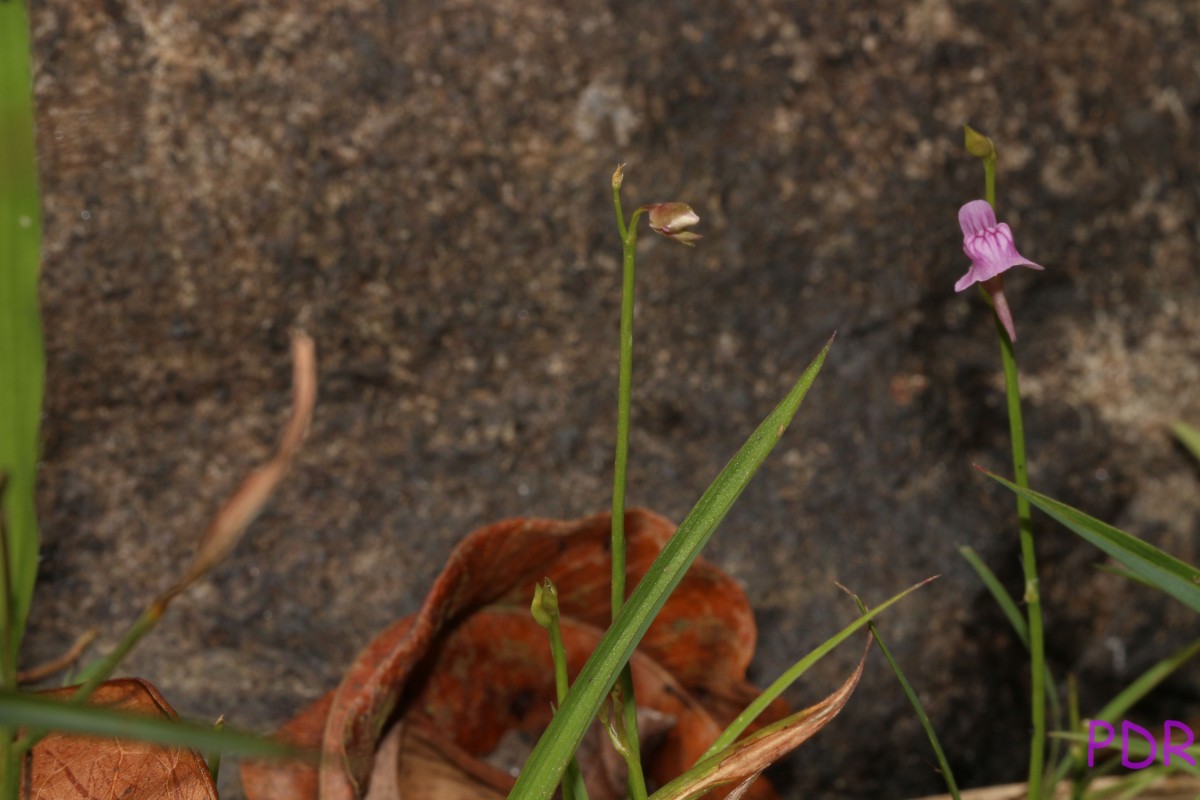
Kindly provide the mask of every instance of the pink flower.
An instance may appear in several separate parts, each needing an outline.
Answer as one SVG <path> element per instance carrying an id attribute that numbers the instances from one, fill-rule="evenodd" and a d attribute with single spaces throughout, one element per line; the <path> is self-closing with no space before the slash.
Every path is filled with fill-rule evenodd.
<path id="1" fill-rule="evenodd" d="M 964 237 L 963 249 L 972 262 L 967 272 L 955 285 L 955 290 L 960 293 L 975 283 L 981 283 L 991 296 L 996 313 L 1012 341 L 1017 341 L 1010 311 L 1003 293 L 1003 273 L 1015 266 L 1024 266 L 1039 270 L 1043 267 L 1023 257 L 1016 249 L 1010 227 L 1004 223 L 997 223 L 995 213 L 990 204 L 983 200 L 975 200 L 964 205 L 959 212 L 959 221 Z"/>
<path id="2" fill-rule="evenodd" d="M 672 202 L 649 205 L 645 207 L 649 214 L 649 224 L 652 230 L 659 234 L 688 246 L 694 246 L 694 242 L 702 237 L 698 234 L 685 230 L 701 220 L 688 204 Z"/>

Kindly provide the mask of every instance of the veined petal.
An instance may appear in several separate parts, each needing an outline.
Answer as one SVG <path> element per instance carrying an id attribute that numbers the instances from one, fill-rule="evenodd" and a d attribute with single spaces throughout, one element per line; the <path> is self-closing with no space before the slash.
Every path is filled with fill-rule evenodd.
<path id="1" fill-rule="evenodd" d="M 964 237 L 975 234 L 987 229 L 996 227 L 997 223 L 995 212 L 986 200 L 975 200 L 964 205 L 960 210 L 958 216 L 960 224 Z"/>
<path id="2" fill-rule="evenodd" d="M 1022 266 L 1042 270 L 1042 266 L 1023 257 L 1016 249 L 1011 228 L 1005 223 L 998 223 L 993 209 L 986 201 L 977 200 L 966 204 L 959 210 L 959 221 L 964 237 L 963 249 L 972 262 L 968 272 L 955 283 L 955 290 L 961 292 L 973 284 L 987 281 L 1016 266 Z"/>

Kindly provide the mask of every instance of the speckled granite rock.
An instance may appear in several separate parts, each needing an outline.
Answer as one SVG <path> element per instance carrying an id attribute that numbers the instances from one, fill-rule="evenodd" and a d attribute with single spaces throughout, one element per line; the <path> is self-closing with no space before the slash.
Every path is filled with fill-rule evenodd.
<path id="1" fill-rule="evenodd" d="M 1048 268 L 1008 283 L 1020 334 L 1034 485 L 1196 560 L 1198 470 L 1166 433 L 1175 416 L 1200 420 L 1200 272 L 1197 268 L 1200 13 L 1176 2 L 914 3 L 461 2 L 34 3 L 41 157 L 46 198 L 45 316 L 49 369 L 41 514 L 46 548 L 26 660 L 50 657 L 85 626 L 100 625 L 105 643 L 182 567 L 207 516 L 243 472 L 269 451 L 288 400 L 287 328 L 300 324 L 317 338 L 322 379 L 317 417 L 304 453 L 277 500 L 232 559 L 173 609 L 165 627 L 131 657 L 128 670 L 154 681 L 182 713 L 266 729 L 333 684 L 358 647 L 395 616 L 414 609 L 453 543 L 475 527 L 510 515 L 579 516 L 608 507 L 620 263 L 607 189 L 613 164 L 628 160 L 627 203 L 686 200 L 700 212 L 705 239 L 694 252 L 645 235 L 641 247 L 631 501 L 678 518 L 835 328 L 840 338 L 799 420 L 708 551 L 746 585 L 763 629 L 756 673 L 764 682 L 853 616 L 835 578 L 876 601 L 934 572 L 944 577 L 885 620 L 884 632 L 929 704 L 963 784 L 1018 779 L 1025 759 L 1024 658 L 955 548 L 973 544 L 1014 588 L 1020 577 L 1010 498 L 970 470 L 973 461 L 1006 468 L 1006 431 L 996 345 L 979 299 L 951 292 L 966 267 L 954 212 L 981 191 L 981 171 L 961 150 L 961 123 L 970 121 L 1001 144 L 1000 203 L 1024 253 Z M 1197 631 L 1195 618 L 1092 568 L 1096 554 L 1044 519 L 1038 521 L 1053 668 L 1080 674 L 1087 708 Z M 932 759 L 893 680 L 877 658 L 847 711 L 782 770 L 790 797 L 897 797 L 939 790 Z M 1195 714 L 1194 692 L 1183 677 L 1144 712 L 1151 720 Z M 795 702 L 827 693 L 855 656 L 849 651 L 814 670 Z"/>

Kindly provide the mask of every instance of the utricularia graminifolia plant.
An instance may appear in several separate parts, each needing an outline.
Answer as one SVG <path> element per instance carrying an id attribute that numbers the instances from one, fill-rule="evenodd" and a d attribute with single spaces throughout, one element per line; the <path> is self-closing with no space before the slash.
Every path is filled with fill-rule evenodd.
<path id="1" fill-rule="evenodd" d="M 1006 223 L 997 223 L 995 188 L 997 154 L 994 141 L 966 125 L 965 130 L 965 148 L 983 163 L 985 174 L 985 198 L 968 202 L 959 211 L 959 220 L 964 238 L 963 250 L 971 260 L 970 270 L 954 285 L 959 293 L 977 282 L 995 314 L 1005 380 L 1015 483 L 1024 490 L 1029 488 L 1018 375 L 1013 345 L 1016 335 L 1011 312 L 1003 291 L 1003 273 L 1018 265 L 1040 270 L 1042 266 L 1026 259 L 1017 251 L 1011 229 Z M 1018 494 L 1017 513 L 1024 581 L 1024 596 L 1031 666 L 1031 733 L 1028 784 L 1028 800 L 1039 800 L 1042 795 L 1046 744 L 1046 678 L 1044 633 L 1030 503 Z"/>

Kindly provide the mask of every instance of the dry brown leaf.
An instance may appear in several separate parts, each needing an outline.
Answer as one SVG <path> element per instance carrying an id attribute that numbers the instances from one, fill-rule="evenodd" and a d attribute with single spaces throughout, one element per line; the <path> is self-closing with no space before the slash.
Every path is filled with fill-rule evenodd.
<path id="1" fill-rule="evenodd" d="M 399 724 L 392 727 L 379 748 L 369 790 L 364 800 L 395 800 L 399 798 L 436 798 L 440 800 L 504 800 L 514 781 L 502 773 L 489 775 L 463 765 L 461 759 L 447 756 L 444 742 L 438 742 L 433 734 L 422 726 Z"/>
<path id="2" fill-rule="evenodd" d="M 62 655 L 48 662 L 26 669 L 19 671 L 18 676 L 18 683 L 32 683 L 42 680 L 66 669 L 76 662 L 85 650 L 98 635 L 97 629 L 90 628 L 78 637 Z"/>
<path id="3" fill-rule="evenodd" d="M 761 775 L 761 772 L 755 772 L 746 778 L 739 784 L 727 795 L 726 800 L 742 800 L 747 794 L 749 789 Z"/>
<path id="4" fill-rule="evenodd" d="M 358 656 L 335 693 L 287 724 L 279 734 L 300 745 L 322 742 L 327 758 L 319 772 L 305 765 L 247 763 L 241 773 L 250 800 L 316 800 L 343 800 L 358 797 L 372 779 L 376 744 L 393 712 L 414 732 L 443 737 L 442 755 L 459 753 L 478 765 L 509 730 L 536 734 L 548 723 L 554 698 L 553 675 L 546 635 L 527 612 L 534 584 L 547 575 L 558 585 L 564 639 L 571 673 L 576 675 L 608 623 L 610 516 L 599 515 L 578 521 L 508 520 L 470 534 L 455 550 L 419 613 L 387 628 Z M 690 571 L 649 630 L 632 662 L 639 705 L 661 712 L 677 721 L 646 761 L 651 779 L 663 783 L 690 766 L 741 707 L 758 693 L 743 675 L 755 642 L 753 615 L 744 595 L 732 579 L 701 559 Z M 647 511 L 630 511 L 626 520 L 629 586 L 636 585 L 674 530 L 673 524 Z M 751 798 L 773 797 L 766 781 L 755 784 Z M 780 718 L 785 710 L 779 704 L 764 722 Z"/>
<path id="5" fill-rule="evenodd" d="M 681 776 L 654 794 L 653 800 L 693 800 L 718 788 L 734 784 L 744 784 L 746 779 L 756 775 L 789 753 L 828 724 L 844 707 L 860 680 L 873 637 L 868 636 L 867 647 L 855 670 L 837 690 L 820 702 L 767 727 L 732 746 L 727 750 L 707 760 L 708 769 L 700 768 L 695 776 Z M 759 784 L 755 782 L 748 786 L 740 785 L 734 790 L 742 797 Z"/>
<path id="6" fill-rule="evenodd" d="M 265 506 L 296 454 L 311 420 L 316 398 L 316 377 L 315 346 L 312 339 L 303 332 L 294 331 L 292 337 L 293 379 L 293 400 L 291 414 L 272 458 L 247 475 L 235 491 L 216 513 L 202 536 L 192 563 L 185 575 L 156 602 L 163 606 L 225 558 L 234 547 L 245 530 Z"/>
<path id="7" fill-rule="evenodd" d="M 34 746 L 23 777 L 24 796 L 33 800 L 94 800 L 98 798 L 121 798 L 125 800 L 217 800 L 217 791 L 205 762 L 195 751 L 140 742 L 95 738 L 56 732 L 47 735 Z M 152 685 L 140 679 L 120 679 L 106 682 L 97 688 L 87 703 L 175 720 L 178 716 Z M 65 701 L 74 693 L 74 686 L 48 692 L 43 695 Z"/>

